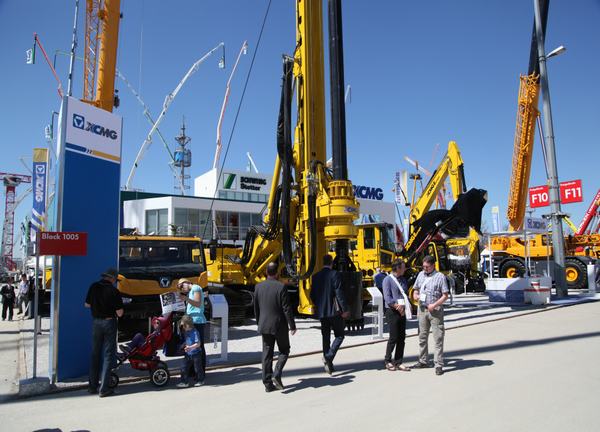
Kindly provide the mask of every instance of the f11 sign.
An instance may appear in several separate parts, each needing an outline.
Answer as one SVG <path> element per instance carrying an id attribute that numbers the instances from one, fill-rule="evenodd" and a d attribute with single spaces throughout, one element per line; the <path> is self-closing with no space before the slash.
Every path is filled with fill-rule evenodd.
<path id="1" fill-rule="evenodd" d="M 582 185 L 581 180 L 575 180 L 571 181 L 560 182 L 560 200 L 561 204 L 565 204 L 579 202 L 583 202 Z M 531 208 L 550 206 L 549 187 L 546 185 L 543 186 L 537 186 L 529 189 L 529 204 Z"/>
<path id="2" fill-rule="evenodd" d="M 42 232 L 40 238 L 39 249 L 40 255 L 63 256 L 83 256 L 87 255 L 87 233 L 83 232 Z"/>
<path id="3" fill-rule="evenodd" d="M 560 189 L 561 203 L 563 204 L 579 202 L 583 202 L 582 189 L 582 185 L 581 180 L 573 180 L 575 181 L 560 182 Z"/>

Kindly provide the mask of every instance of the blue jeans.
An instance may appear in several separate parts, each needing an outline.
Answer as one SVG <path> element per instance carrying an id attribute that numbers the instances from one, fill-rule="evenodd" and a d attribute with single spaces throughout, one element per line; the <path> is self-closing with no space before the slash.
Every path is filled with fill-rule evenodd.
<path id="1" fill-rule="evenodd" d="M 337 315 L 338 316 L 322 318 L 321 323 L 323 354 L 326 360 L 332 362 L 345 337 L 344 334 L 345 322 L 341 316 Z M 332 344 L 330 343 L 332 329 L 333 330 L 335 338 Z"/>
<path id="2" fill-rule="evenodd" d="M 205 374 L 202 362 L 202 352 L 200 352 L 191 355 L 187 354 L 185 356 L 185 363 L 182 375 L 182 382 L 190 385 L 190 377 L 192 370 L 195 375 L 195 382 L 203 382 Z"/>
<path id="3" fill-rule="evenodd" d="M 198 323 L 194 323 L 194 327 L 198 331 L 200 338 L 201 352 L 200 354 L 201 358 L 202 378 L 202 382 L 204 379 L 205 372 L 206 368 L 206 353 L 204 345 L 204 328 L 205 324 L 203 322 L 202 324 Z"/>
<path id="4" fill-rule="evenodd" d="M 92 349 L 89 378 L 89 389 L 96 390 L 100 381 L 100 393 L 108 392 L 109 388 L 110 373 L 115 364 L 117 341 L 117 319 L 100 319 L 94 318 L 92 326 Z M 102 363 L 102 368 L 99 367 Z"/>

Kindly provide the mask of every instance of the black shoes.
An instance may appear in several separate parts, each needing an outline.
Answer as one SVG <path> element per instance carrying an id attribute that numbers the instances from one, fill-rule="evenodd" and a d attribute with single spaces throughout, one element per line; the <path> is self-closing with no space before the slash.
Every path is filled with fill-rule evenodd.
<path id="1" fill-rule="evenodd" d="M 96 388 L 88 387 L 87 392 L 90 394 L 98 394 L 98 389 Z"/>
<path id="2" fill-rule="evenodd" d="M 443 368 L 441 367 L 436 367 L 435 372 L 437 376 L 440 376 L 444 374 Z"/>
<path id="3" fill-rule="evenodd" d="M 322 360 L 324 365 L 324 369 L 327 374 L 332 375 L 333 371 L 334 373 L 334 368 L 332 362 L 329 360 L 324 356 L 323 355 Z"/>
<path id="4" fill-rule="evenodd" d="M 107 397 L 115 394 L 115 391 L 112 389 L 110 389 L 105 392 L 100 393 L 99 396 L 101 398 Z"/>
<path id="5" fill-rule="evenodd" d="M 281 377 L 273 377 L 272 381 L 274 386 L 277 390 L 284 390 L 284 386 L 282 382 Z"/>
<path id="6" fill-rule="evenodd" d="M 427 363 L 418 362 L 411 366 L 411 369 L 421 369 L 430 368 L 431 366 Z"/>
<path id="7" fill-rule="evenodd" d="M 267 384 L 265 384 L 265 392 L 269 393 L 274 391 L 278 389 L 271 383 Z"/>

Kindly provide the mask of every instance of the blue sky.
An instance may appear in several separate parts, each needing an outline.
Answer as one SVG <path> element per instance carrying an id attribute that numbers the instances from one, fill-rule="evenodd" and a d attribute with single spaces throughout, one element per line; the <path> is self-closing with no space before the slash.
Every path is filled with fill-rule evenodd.
<path id="1" fill-rule="evenodd" d="M 433 166 L 438 163 L 449 140 L 456 140 L 464 158 L 468 186 L 489 190 L 486 220 L 494 204 L 505 214 L 510 175 L 519 74 L 527 72 L 533 15 L 533 1 L 516 0 L 476 1 L 351 1 L 343 2 L 346 83 L 352 86 L 352 99 L 347 108 L 347 134 L 350 179 L 356 184 L 382 187 L 390 201 L 394 171 L 411 168 L 403 159 L 406 154 L 429 168 L 436 143 L 440 147 Z M 195 1 L 122 0 L 118 66 L 139 92 L 156 117 L 166 94 L 172 91 L 193 62 L 223 40 L 226 45 L 228 68 L 224 71 L 217 68 L 218 55 L 208 60 L 185 85 L 160 128 L 173 147 L 184 115 L 193 153 L 193 178 L 212 167 L 217 121 L 229 71 L 244 39 L 250 47 L 233 80 L 230 103 L 223 127 L 223 142 L 227 143 L 266 7 L 267 0 Z M 553 0 L 550 6 L 546 50 L 565 44 L 567 53 L 548 62 L 560 180 L 583 179 L 584 203 L 563 206 L 577 224 L 600 184 L 598 172 L 600 125 L 600 87 L 596 79 L 600 74 L 600 0 L 570 2 Z M 74 1 L 0 0 L 0 69 L 3 79 L 3 102 L 0 106 L 2 129 L 0 171 L 24 173 L 19 156 L 30 157 L 33 147 L 45 146 L 44 127 L 50 122 L 51 112 L 60 108 L 54 79 L 38 50 L 36 65 L 25 65 L 25 51 L 32 46 L 33 32 L 37 32 L 50 56 L 56 51 L 70 49 Z M 291 53 L 294 46 L 294 1 L 275 0 L 272 5 L 234 134 L 226 166 L 244 170 L 249 150 L 261 171 L 271 172 L 275 155 L 275 130 L 279 100 L 282 53 Z M 124 117 L 122 184 L 149 129 L 141 108 L 127 88 L 117 79 L 122 106 L 115 111 Z M 169 193 L 174 190 L 166 152 L 156 136 L 139 169 L 133 186 L 149 191 Z M 537 136 L 530 185 L 545 184 L 543 161 Z M 57 57 L 57 71 L 66 89 L 68 57 Z M 82 64 L 77 62 L 73 95 L 81 98 Z M 84 1 L 81 0 L 78 56 L 83 54 Z M 31 205 L 28 198 L 17 211 L 16 225 L 23 219 Z"/>

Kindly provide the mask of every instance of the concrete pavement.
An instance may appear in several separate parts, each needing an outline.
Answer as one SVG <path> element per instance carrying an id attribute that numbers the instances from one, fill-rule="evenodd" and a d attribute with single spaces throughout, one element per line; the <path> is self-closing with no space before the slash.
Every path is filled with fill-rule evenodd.
<path id="1" fill-rule="evenodd" d="M 0 408 L 2 431 L 26 431 L 44 429 L 114 431 L 138 429 L 155 430 L 294 430 L 307 429 L 361 431 L 375 429 L 417 431 L 421 430 L 552 431 L 556 430 L 595 431 L 600 420 L 600 412 L 597 408 L 600 376 L 596 361 L 600 354 L 600 303 L 594 302 L 450 330 L 446 334 L 447 373 L 442 377 L 435 376 L 433 369 L 391 372 L 382 369 L 383 343 L 341 350 L 336 361 L 337 372 L 330 378 L 323 372 L 319 354 L 290 359 L 284 375 L 285 391 L 265 394 L 260 379 L 260 364 L 213 371 L 207 376 L 206 387 L 181 390 L 171 387 L 157 391 L 147 382 L 119 386 L 119 395 L 103 399 L 78 391 L 4 403 Z M 417 355 L 416 338 L 410 336 L 407 340 L 406 361 L 412 364 Z"/>

